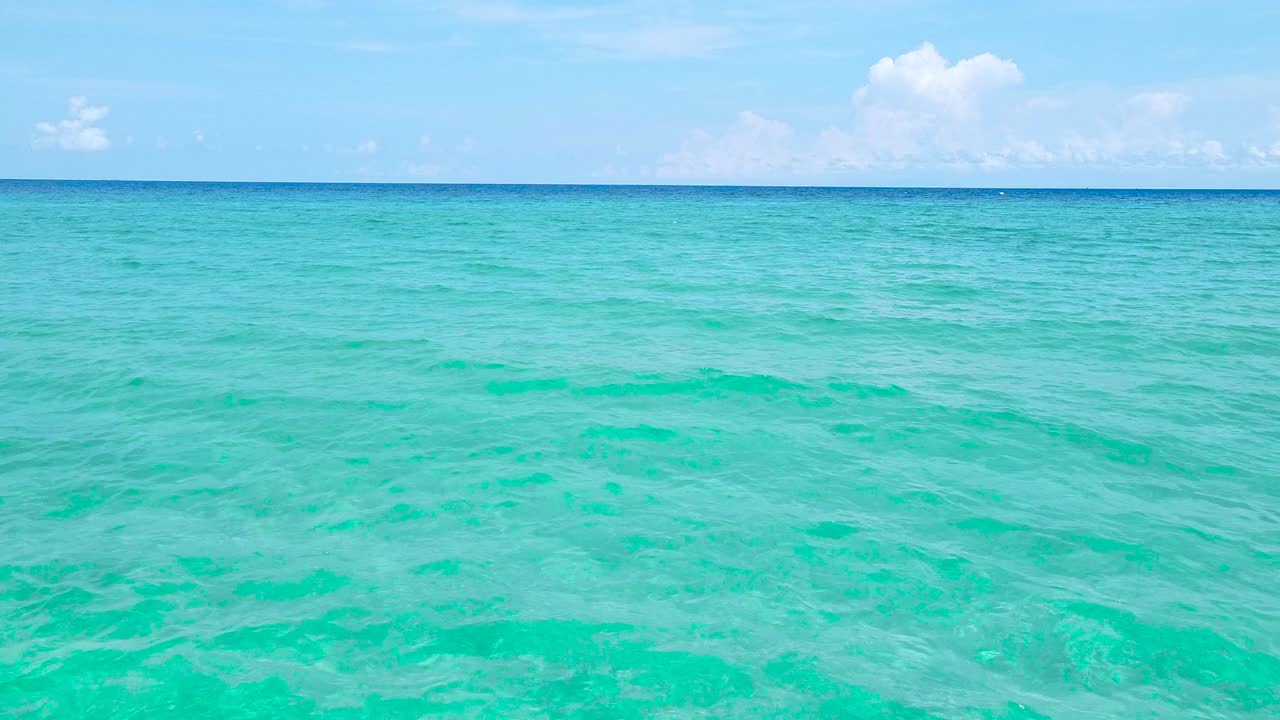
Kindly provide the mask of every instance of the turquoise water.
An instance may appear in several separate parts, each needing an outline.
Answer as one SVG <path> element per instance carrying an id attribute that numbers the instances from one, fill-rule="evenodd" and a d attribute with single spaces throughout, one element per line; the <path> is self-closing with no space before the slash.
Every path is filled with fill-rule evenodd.
<path id="1" fill-rule="evenodd" d="M 822 718 L 1276 718 L 1280 704 L 1280 193 L 1049 192 L 148 184 L 7 182 L 0 184 L 0 703 L 15 718 L 817 717 Z"/>

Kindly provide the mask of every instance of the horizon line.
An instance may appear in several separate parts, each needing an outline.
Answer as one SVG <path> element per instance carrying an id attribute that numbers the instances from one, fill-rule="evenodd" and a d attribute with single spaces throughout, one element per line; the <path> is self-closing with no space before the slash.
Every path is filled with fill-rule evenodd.
<path id="1" fill-rule="evenodd" d="M 696 183 L 625 183 L 448 181 L 423 182 L 405 181 L 366 181 L 356 180 L 334 181 L 312 180 L 216 180 L 36 178 L 0 178 L 0 183 L 124 183 L 149 184 L 296 185 L 339 186 L 476 187 L 581 187 L 604 188 L 650 188 L 755 189 L 872 190 L 961 190 L 1064 191 L 1147 191 L 1170 192 L 1280 192 L 1280 188 L 1217 187 L 1101 186 L 1015 186 L 905 185 L 839 185 Z"/>

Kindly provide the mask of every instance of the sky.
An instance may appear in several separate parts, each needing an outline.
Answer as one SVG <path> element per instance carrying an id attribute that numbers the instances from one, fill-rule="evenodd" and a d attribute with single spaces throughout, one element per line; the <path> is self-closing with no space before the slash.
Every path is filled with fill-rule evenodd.
<path id="1" fill-rule="evenodd" d="M 1280 3 L 1275 0 L 750 0 L 553 2 L 532 0 L 0 0 L 0 177 L 187 180 L 1034 187 L 1280 187 Z"/>

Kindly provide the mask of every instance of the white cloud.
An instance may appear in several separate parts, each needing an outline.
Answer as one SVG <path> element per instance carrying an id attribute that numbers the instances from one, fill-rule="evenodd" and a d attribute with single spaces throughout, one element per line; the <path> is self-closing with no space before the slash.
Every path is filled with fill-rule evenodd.
<path id="1" fill-rule="evenodd" d="M 35 125 L 36 134 L 32 141 L 33 146 L 39 148 L 56 148 L 64 150 L 93 152 L 105 150 L 110 147 L 110 141 L 105 130 L 95 125 L 109 114 L 110 110 L 107 106 L 91 106 L 85 97 L 77 96 L 69 99 L 68 103 L 69 117 L 55 124 L 50 122 L 40 122 Z"/>
<path id="2" fill-rule="evenodd" d="M 677 24 L 614 31 L 581 33 L 575 37 L 578 43 L 591 50 L 608 56 L 638 59 L 672 59 L 708 57 L 720 51 L 737 46 L 739 42 L 731 29 L 723 26 L 700 24 Z"/>
<path id="3" fill-rule="evenodd" d="M 1190 95 L 1174 91 L 1142 92 L 1117 100 L 1090 117 L 1090 127 L 1074 128 L 1060 117 L 1066 109 L 1079 106 L 1079 98 L 1042 95 L 1026 99 L 1001 97 L 1000 91 L 1024 80 L 1015 63 L 986 52 L 951 64 L 927 42 L 918 49 L 876 62 L 868 71 L 867 82 L 855 92 L 853 124 L 828 127 L 809 139 L 800 137 L 787 123 L 743 111 L 734 123 L 718 134 L 700 130 L 691 133 L 677 150 L 661 156 L 657 166 L 660 176 L 680 178 L 780 178 L 876 168 L 930 167 L 997 171 L 1008 168 L 1081 167 L 1217 167 L 1233 161 L 1227 147 L 1221 141 L 1182 127 L 1178 120 L 1192 102 Z M 1254 163 L 1280 161 L 1280 144 L 1251 146 L 1247 153 Z"/>
<path id="4" fill-rule="evenodd" d="M 1020 83 L 1024 77 L 1014 62 L 985 52 L 952 64 L 927 42 L 916 49 L 893 58 L 884 57 L 869 68 L 866 84 L 854 94 L 858 117 L 854 134 L 867 149 L 861 154 L 901 161 L 922 157 L 957 154 L 982 143 L 987 129 L 982 122 L 982 106 L 998 90 Z"/>
<path id="5" fill-rule="evenodd" d="M 927 41 L 919 48 L 894 58 L 884 57 L 873 65 L 868 72 L 868 82 L 856 92 L 855 99 L 860 103 L 906 106 L 922 106 L 932 111 L 955 115 L 968 115 L 977 111 L 977 107 L 984 94 L 1023 81 L 1022 73 L 1014 62 L 999 58 L 990 53 L 983 53 L 951 64 Z"/>
<path id="6" fill-rule="evenodd" d="M 827 127 L 812 142 L 797 142 L 789 125 L 749 112 L 741 113 L 735 123 L 719 136 L 699 130 L 689 136 L 679 150 L 661 157 L 658 173 L 670 177 L 762 177 L 865 168 L 874 165 L 902 165 L 908 162 L 956 157 L 980 144 L 984 129 L 980 121 L 983 101 L 997 90 L 1023 81 L 1016 63 L 985 53 L 950 64 L 930 43 L 925 44 L 896 58 L 885 57 L 870 67 L 866 82 L 855 94 L 855 125 L 849 130 Z"/>
<path id="7" fill-rule="evenodd" d="M 193 137 L 194 141 L 198 144 L 203 144 L 205 141 L 205 136 L 202 130 L 198 129 L 193 132 Z"/>
<path id="8" fill-rule="evenodd" d="M 352 151 L 358 154 L 375 154 L 378 150 L 378 145 L 376 140 L 368 139 L 356 145 Z"/>
<path id="9" fill-rule="evenodd" d="M 1273 161 L 1280 161 L 1280 142 L 1276 142 L 1269 147 L 1255 145 L 1251 145 L 1248 149 L 1248 154 L 1253 160 L 1266 162 Z"/>
<path id="10" fill-rule="evenodd" d="M 791 173 L 796 166 L 797 156 L 791 145 L 793 131 L 789 125 L 769 119 L 750 111 L 740 112 L 736 122 L 720 135 L 713 135 L 703 130 L 697 130 L 686 139 L 679 150 L 662 157 L 657 171 L 659 176 L 675 178 L 755 177 Z"/>
<path id="11" fill-rule="evenodd" d="M 426 134 L 422 134 L 419 139 L 419 149 L 424 151 L 430 148 L 432 141 L 431 135 Z"/>

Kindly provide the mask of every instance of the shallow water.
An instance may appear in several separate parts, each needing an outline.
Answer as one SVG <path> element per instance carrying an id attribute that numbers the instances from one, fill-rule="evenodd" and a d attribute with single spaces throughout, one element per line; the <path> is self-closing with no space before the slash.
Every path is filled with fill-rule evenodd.
<path id="1" fill-rule="evenodd" d="M 1280 709 L 1280 194 L 419 186 L 327 186 L 0 182 L 0 705 L 17 717 L 545 717 L 1264 718 Z"/>

